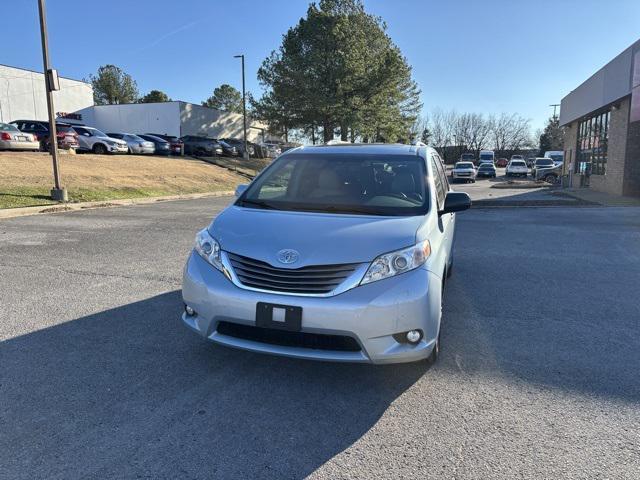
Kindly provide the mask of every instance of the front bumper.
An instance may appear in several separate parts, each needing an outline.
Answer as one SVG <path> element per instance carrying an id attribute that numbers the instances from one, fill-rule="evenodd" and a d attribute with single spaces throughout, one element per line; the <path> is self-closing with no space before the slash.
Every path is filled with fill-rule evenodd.
<path id="1" fill-rule="evenodd" d="M 152 154 L 156 151 L 155 147 L 135 146 L 137 147 L 130 147 L 132 153 L 139 154 Z"/>
<path id="2" fill-rule="evenodd" d="M 433 349 L 439 331 L 441 304 L 441 279 L 423 267 L 388 279 L 357 287 L 332 297 L 307 297 L 250 291 L 237 287 L 198 255 L 191 253 L 184 270 L 182 294 L 184 302 L 198 312 L 193 315 L 183 314 L 182 319 L 187 326 L 209 340 L 224 345 L 259 352 L 306 359 L 371 363 L 395 363 L 417 361 L 428 357 Z M 224 335 L 216 331 L 220 321 L 255 326 L 257 301 L 302 307 L 302 332 L 316 334 L 346 336 L 355 339 L 361 351 L 339 351 L 277 345 Z M 415 329 L 423 330 L 423 338 L 415 345 L 397 342 L 392 335 Z"/>
<path id="3" fill-rule="evenodd" d="M 129 149 L 128 146 L 124 145 L 110 145 L 107 147 L 110 153 L 128 153 Z"/>

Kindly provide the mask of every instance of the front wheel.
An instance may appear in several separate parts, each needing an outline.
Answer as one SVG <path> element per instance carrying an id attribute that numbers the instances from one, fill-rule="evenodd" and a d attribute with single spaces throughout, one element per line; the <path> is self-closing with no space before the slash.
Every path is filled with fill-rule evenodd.
<path id="1" fill-rule="evenodd" d="M 94 153 L 97 154 L 102 155 L 107 153 L 107 151 L 106 147 L 102 144 L 98 143 L 93 148 Z"/>

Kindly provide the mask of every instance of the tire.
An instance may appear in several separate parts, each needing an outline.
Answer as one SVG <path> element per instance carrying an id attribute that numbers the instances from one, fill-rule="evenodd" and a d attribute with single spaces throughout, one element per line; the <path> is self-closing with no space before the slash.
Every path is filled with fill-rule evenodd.
<path id="1" fill-rule="evenodd" d="M 441 315 L 439 328 L 438 333 L 435 344 L 429 357 L 427 357 L 426 361 L 429 366 L 431 366 L 436 363 L 440 355 L 441 347 L 441 342 L 442 320 L 442 307 L 444 299 L 445 288 L 447 280 L 443 279 L 441 289 Z M 447 271 L 445 278 L 449 275 Z"/>
<path id="2" fill-rule="evenodd" d="M 557 177 L 554 175 L 548 175 L 544 177 L 544 181 L 550 184 L 555 184 L 557 181 Z"/>
<path id="3" fill-rule="evenodd" d="M 103 144 L 99 143 L 95 144 L 92 150 L 93 150 L 93 153 L 101 155 L 103 155 L 107 153 L 107 149 L 106 148 Z"/>

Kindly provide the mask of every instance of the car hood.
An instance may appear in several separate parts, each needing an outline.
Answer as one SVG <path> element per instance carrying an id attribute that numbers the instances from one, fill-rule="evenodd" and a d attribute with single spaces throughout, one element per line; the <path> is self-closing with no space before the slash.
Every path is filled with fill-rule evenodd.
<path id="1" fill-rule="evenodd" d="M 209 226 L 209 233 L 220 242 L 222 250 L 260 260 L 282 268 L 297 268 L 308 265 L 352 263 L 370 262 L 381 254 L 403 248 L 415 244 L 417 231 L 425 218 L 421 216 L 405 217 L 393 217 L 275 211 L 238 207 L 234 205 L 224 210 Z M 293 249 L 299 253 L 299 260 L 292 265 L 284 265 L 278 262 L 277 253 L 284 249 Z"/>
<path id="2" fill-rule="evenodd" d="M 106 137 L 98 137 L 110 141 L 123 146 L 127 146 L 128 145 L 126 141 L 124 140 L 112 137 L 104 136 Z"/>

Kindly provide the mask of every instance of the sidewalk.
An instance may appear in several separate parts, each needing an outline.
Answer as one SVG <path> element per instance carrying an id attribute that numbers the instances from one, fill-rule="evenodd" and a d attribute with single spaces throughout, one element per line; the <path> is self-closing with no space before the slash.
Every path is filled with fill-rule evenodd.
<path id="1" fill-rule="evenodd" d="M 614 195 L 593 190 L 589 188 L 572 188 L 568 189 L 563 189 L 553 193 L 556 195 L 561 196 L 568 196 L 585 202 L 614 207 L 623 206 L 640 206 L 640 198 Z"/>
<path id="2" fill-rule="evenodd" d="M 233 195 L 235 191 L 217 191 L 219 192 L 199 193 L 153 197 L 142 197 L 130 199 L 120 199 L 86 202 L 70 203 L 62 203 L 46 205 L 23 207 L 0 209 L 0 220 L 24 216 L 43 214 L 60 213 L 70 211 L 110 207 L 145 204 L 167 201 L 183 200 L 187 200 L 210 197 L 229 196 Z"/>

